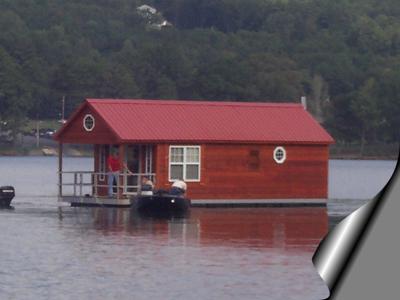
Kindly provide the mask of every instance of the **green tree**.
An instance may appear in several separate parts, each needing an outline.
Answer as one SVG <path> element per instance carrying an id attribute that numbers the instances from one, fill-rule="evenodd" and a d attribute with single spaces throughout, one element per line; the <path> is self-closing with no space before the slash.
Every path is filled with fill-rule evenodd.
<path id="1" fill-rule="evenodd" d="M 380 109 L 379 104 L 376 100 L 376 94 L 377 84 L 374 78 L 367 79 L 353 99 L 351 105 L 354 115 L 357 117 L 360 124 L 360 154 L 362 155 L 364 151 L 364 147 L 367 139 L 374 141 L 378 140 L 376 135 L 378 129 L 383 123 L 383 117 Z"/>
<path id="2" fill-rule="evenodd" d="M 31 104 L 29 91 L 26 90 L 27 83 L 24 77 L 21 69 L 13 59 L 4 49 L 0 47 L 0 119 L 7 122 L 15 137 L 22 125 L 24 119 Z"/>

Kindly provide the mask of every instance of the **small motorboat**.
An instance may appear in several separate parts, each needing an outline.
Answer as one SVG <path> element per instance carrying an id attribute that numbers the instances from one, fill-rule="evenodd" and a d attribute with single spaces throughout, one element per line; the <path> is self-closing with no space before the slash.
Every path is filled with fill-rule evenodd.
<path id="1" fill-rule="evenodd" d="M 14 187 L 10 186 L 4 186 L 0 187 L 0 208 L 6 208 L 10 207 L 11 202 L 15 195 L 15 191 Z"/>
<path id="2" fill-rule="evenodd" d="M 147 213 L 183 213 L 187 211 L 191 205 L 191 201 L 187 198 L 182 195 L 174 195 L 162 190 L 152 193 L 146 192 L 134 197 L 132 203 L 132 207 L 136 209 L 137 211 Z"/>

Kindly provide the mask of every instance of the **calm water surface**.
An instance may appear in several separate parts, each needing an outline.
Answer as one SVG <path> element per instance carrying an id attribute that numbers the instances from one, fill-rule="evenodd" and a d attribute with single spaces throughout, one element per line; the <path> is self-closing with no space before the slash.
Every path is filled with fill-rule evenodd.
<path id="1" fill-rule="evenodd" d="M 82 208 L 58 207 L 56 201 L 56 158 L 10 158 L 0 157 L 0 184 L 11 184 L 17 188 L 17 196 L 13 202 L 15 210 L 0 210 L 0 299 L 198 299 L 320 299 L 328 297 L 328 291 L 312 265 L 311 258 L 319 242 L 328 230 L 330 219 L 350 213 L 376 194 L 390 178 L 396 162 L 384 162 L 330 161 L 330 197 L 329 208 L 301 208 L 213 209 L 193 208 L 187 217 L 158 219 L 139 216 L 127 209 Z M 92 160 L 85 158 L 66 158 L 65 165 L 71 170 L 91 169 Z"/>

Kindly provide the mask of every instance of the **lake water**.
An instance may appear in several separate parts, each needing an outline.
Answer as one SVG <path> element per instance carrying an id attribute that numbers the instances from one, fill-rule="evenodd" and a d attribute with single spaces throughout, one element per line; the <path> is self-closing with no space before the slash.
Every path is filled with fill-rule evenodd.
<path id="1" fill-rule="evenodd" d="M 0 210 L 0 299 L 207 299 L 320 299 L 328 297 L 328 291 L 312 265 L 311 258 L 319 242 L 328 231 L 329 226 L 345 215 L 356 209 L 379 192 L 389 179 L 395 167 L 395 161 L 330 161 L 330 167 L 328 208 L 227 208 L 219 209 L 193 208 L 187 217 L 159 219 L 142 217 L 128 209 L 82 208 L 58 207 L 55 196 L 57 191 L 57 159 L 49 157 L 0 157 L 0 183 L 15 185 L 17 192 L 13 210 Z M 71 170 L 91 169 L 92 160 L 87 158 L 67 158 L 64 165 Z"/>

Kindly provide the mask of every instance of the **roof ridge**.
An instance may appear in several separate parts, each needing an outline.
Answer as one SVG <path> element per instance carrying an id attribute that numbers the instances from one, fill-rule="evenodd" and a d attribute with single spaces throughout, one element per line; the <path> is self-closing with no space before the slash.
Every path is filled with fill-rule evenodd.
<path id="1" fill-rule="evenodd" d="M 210 101 L 204 100 L 200 101 L 194 100 L 174 100 L 152 99 L 85 99 L 90 103 L 111 104 L 109 103 L 128 104 L 135 104 L 158 105 L 185 105 L 206 106 L 245 107 L 270 107 L 291 108 L 295 108 L 302 107 L 302 103 L 284 102 L 249 102 L 241 101 L 243 102 L 221 101 Z"/>

